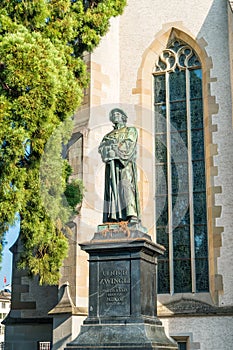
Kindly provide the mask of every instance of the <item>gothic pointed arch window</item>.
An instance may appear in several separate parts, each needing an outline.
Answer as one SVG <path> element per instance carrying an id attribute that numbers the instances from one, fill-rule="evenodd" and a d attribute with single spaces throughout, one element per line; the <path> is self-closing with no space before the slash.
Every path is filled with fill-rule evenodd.
<path id="1" fill-rule="evenodd" d="M 202 69 L 200 61 L 194 50 L 187 44 L 178 40 L 173 40 L 170 44 L 160 55 L 153 72 L 154 78 L 155 137 L 156 215 L 156 234 L 157 242 L 165 246 L 166 250 L 165 255 L 160 258 L 158 264 L 158 293 L 208 292 L 209 288 L 208 263 L 208 248 L 205 169 L 202 83 Z"/>

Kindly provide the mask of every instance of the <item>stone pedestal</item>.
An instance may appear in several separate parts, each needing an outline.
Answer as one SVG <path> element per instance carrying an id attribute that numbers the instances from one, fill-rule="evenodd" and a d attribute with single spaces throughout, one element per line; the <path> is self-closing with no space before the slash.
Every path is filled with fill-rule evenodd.
<path id="1" fill-rule="evenodd" d="M 94 235 L 92 241 L 81 244 L 81 248 L 89 254 L 89 309 L 88 316 L 81 327 L 81 331 L 77 338 L 66 346 L 65 350 L 88 349 L 96 350 L 109 349 L 113 350 L 122 349 L 145 350 L 154 349 L 158 350 L 169 349 L 177 349 L 176 344 L 166 336 L 160 321 L 157 317 L 156 278 L 156 266 L 157 256 L 164 253 L 164 248 L 152 242 L 148 235 L 136 228 L 122 227 L 117 228 L 115 224 L 114 229 L 108 228 Z"/>

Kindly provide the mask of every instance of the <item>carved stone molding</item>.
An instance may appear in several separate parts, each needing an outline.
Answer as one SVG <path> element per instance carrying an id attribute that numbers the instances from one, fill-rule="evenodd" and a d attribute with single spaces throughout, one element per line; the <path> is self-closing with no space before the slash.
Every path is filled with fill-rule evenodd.
<path id="1" fill-rule="evenodd" d="M 160 317 L 175 316 L 211 316 L 215 315 L 217 316 L 224 315 L 228 316 L 233 315 L 233 307 L 219 307 L 211 305 L 207 303 L 191 299 L 181 298 L 180 300 L 172 302 L 158 306 L 158 316 Z"/>

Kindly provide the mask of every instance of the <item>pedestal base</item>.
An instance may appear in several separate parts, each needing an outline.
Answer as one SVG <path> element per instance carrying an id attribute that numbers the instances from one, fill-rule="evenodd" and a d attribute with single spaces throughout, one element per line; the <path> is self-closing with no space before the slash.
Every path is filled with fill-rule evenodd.
<path id="1" fill-rule="evenodd" d="M 84 325 L 81 327 L 81 331 L 79 335 L 72 343 L 68 344 L 65 350 L 89 350 L 87 349 L 96 350 L 130 350 L 128 349 L 137 350 L 177 350 L 177 345 L 167 338 L 165 334 L 163 326 L 140 323 L 136 324 L 126 324 L 96 325 Z"/>
<path id="2" fill-rule="evenodd" d="M 160 321 L 157 317 L 156 270 L 157 256 L 164 253 L 164 248 L 152 242 L 149 235 L 138 227 L 129 226 L 124 224 L 109 224 L 94 235 L 91 241 L 81 244 L 81 248 L 89 254 L 89 307 L 88 316 L 81 327 L 81 331 L 77 338 L 67 345 L 65 350 L 102 350 L 106 349 L 111 350 L 141 350 L 177 350 L 177 344 L 167 337 Z"/>

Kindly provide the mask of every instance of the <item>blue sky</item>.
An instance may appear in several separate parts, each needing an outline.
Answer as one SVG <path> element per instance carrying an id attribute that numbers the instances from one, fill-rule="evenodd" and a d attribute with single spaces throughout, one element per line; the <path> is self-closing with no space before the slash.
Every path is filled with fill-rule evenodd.
<path id="1" fill-rule="evenodd" d="M 0 277 L 0 290 L 2 290 L 4 286 L 4 275 L 6 278 L 6 284 L 11 284 L 12 268 L 12 259 L 13 255 L 10 251 L 9 248 L 13 245 L 17 238 L 19 233 L 19 222 L 14 226 L 10 228 L 6 235 L 6 240 L 7 242 L 3 250 L 3 256 L 1 264 Z"/>

